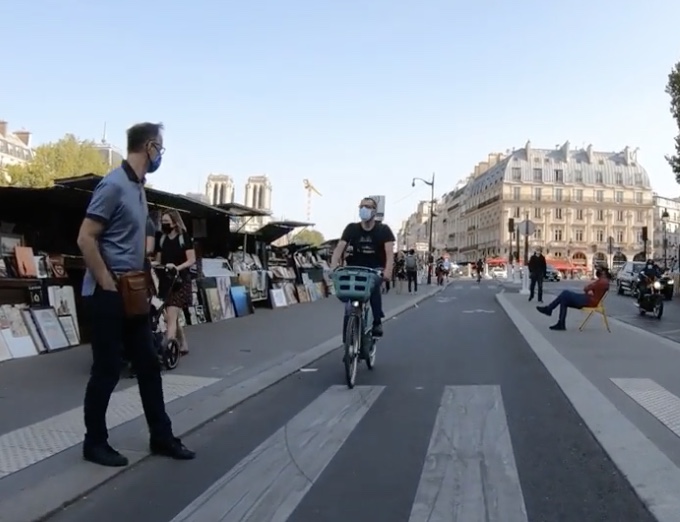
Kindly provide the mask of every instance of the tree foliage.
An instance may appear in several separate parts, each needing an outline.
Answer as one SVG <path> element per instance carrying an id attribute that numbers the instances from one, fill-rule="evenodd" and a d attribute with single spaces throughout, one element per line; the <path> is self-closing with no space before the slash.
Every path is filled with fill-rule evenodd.
<path id="1" fill-rule="evenodd" d="M 21 187 L 47 187 L 52 185 L 55 180 L 92 173 L 102 175 L 106 173 L 109 169 L 92 142 L 78 140 L 75 136 L 68 134 L 63 138 L 55 142 L 38 146 L 34 151 L 33 161 L 19 165 L 10 165 L 6 167 L 6 176 L 0 177 L 0 184 L 8 184 Z"/>
<path id="2" fill-rule="evenodd" d="M 323 234 L 313 229 L 304 229 L 299 232 L 293 237 L 293 243 L 300 244 L 308 244 L 313 246 L 317 246 L 321 244 L 325 241 Z"/>
<path id="3" fill-rule="evenodd" d="M 675 138 L 675 155 L 666 156 L 666 159 L 671 167 L 676 177 L 676 181 L 680 184 L 680 62 L 676 63 L 668 77 L 668 82 L 665 91 L 671 98 L 670 111 L 677 124 L 679 133 Z"/>

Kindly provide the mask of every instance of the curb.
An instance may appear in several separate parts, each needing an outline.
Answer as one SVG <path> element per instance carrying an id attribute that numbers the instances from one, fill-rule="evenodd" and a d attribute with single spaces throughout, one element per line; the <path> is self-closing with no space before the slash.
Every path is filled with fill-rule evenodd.
<path id="1" fill-rule="evenodd" d="M 496 294 L 496 300 L 557 384 L 591 433 L 629 483 L 632 489 L 659 522 L 677 522 L 680 511 L 680 497 L 676 494 L 680 488 L 680 469 L 590 381 L 547 340 L 533 324 L 502 294 Z"/>
<path id="2" fill-rule="evenodd" d="M 149 452 L 137 452 L 126 450 L 130 463 L 126 468 L 104 468 L 81 461 L 71 467 L 28 487 L 10 499 L 0 502 L 0 522 L 39 522 L 47 520 L 58 512 L 81 499 L 116 477 L 132 469 L 151 456 Z M 203 397 L 197 404 L 180 412 L 172 418 L 175 433 L 180 438 L 192 433 L 246 400 L 260 393 L 315 361 L 338 349 L 342 343 L 342 336 L 338 335 L 330 339 L 239 383 Z M 420 303 L 436 295 L 447 287 L 435 287 L 433 292 L 417 296 L 410 301 L 385 314 L 385 322 L 415 307 Z"/>

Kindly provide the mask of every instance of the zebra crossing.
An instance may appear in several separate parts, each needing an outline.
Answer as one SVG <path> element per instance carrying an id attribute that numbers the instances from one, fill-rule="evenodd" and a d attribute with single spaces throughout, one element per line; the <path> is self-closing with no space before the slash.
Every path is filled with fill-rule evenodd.
<path id="1" fill-rule="evenodd" d="M 500 385 L 469 385 L 465 386 L 446 386 L 443 391 L 408 522 L 455 521 L 524 522 L 528 520 L 508 427 Z M 332 386 L 250 453 L 173 518 L 171 522 L 286 522 L 364 417 L 368 414 L 384 390 L 384 386 L 358 386 L 351 391 L 342 386 Z"/>
<path id="2" fill-rule="evenodd" d="M 529 522 L 528 515 L 505 410 L 501 385 L 460 385 L 444 387 L 432 428 L 408 522 Z M 371 414 L 371 410 L 385 390 L 385 386 L 358 386 L 351 391 L 342 386 L 331 386 L 216 481 L 173 518 L 170 522 L 287 522 L 362 421 Z M 650 379 L 612 379 L 611 383 L 680 437 L 680 399 Z"/>

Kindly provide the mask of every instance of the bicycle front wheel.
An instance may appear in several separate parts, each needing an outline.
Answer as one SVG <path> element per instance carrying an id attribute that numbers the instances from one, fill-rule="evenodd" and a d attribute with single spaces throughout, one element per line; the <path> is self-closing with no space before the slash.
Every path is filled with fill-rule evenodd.
<path id="1" fill-rule="evenodd" d="M 348 318 L 345 334 L 344 355 L 343 359 L 347 386 L 350 390 L 355 386 L 359 355 L 361 344 L 361 318 L 355 314 L 351 314 Z"/>

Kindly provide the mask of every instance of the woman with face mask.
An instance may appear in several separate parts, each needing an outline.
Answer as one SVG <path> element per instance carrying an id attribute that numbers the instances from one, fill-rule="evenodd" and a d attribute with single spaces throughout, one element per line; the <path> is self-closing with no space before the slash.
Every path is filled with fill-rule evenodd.
<path id="1" fill-rule="evenodd" d="M 186 355 L 189 351 L 185 334 L 179 323 L 179 315 L 185 307 L 191 306 L 192 296 L 190 270 L 196 261 L 192 238 L 191 238 L 178 211 L 166 211 L 161 217 L 161 235 L 156 239 L 155 252 L 155 261 L 169 268 L 177 270 L 178 276 L 177 281 L 172 286 L 172 278 L 167 275 L 159 278 L 159 295 L 166 303 L 165 316 L 167 328 L 166 334 L 168 339 L 176 339 L 180 345 L 180 355 Z"/>

